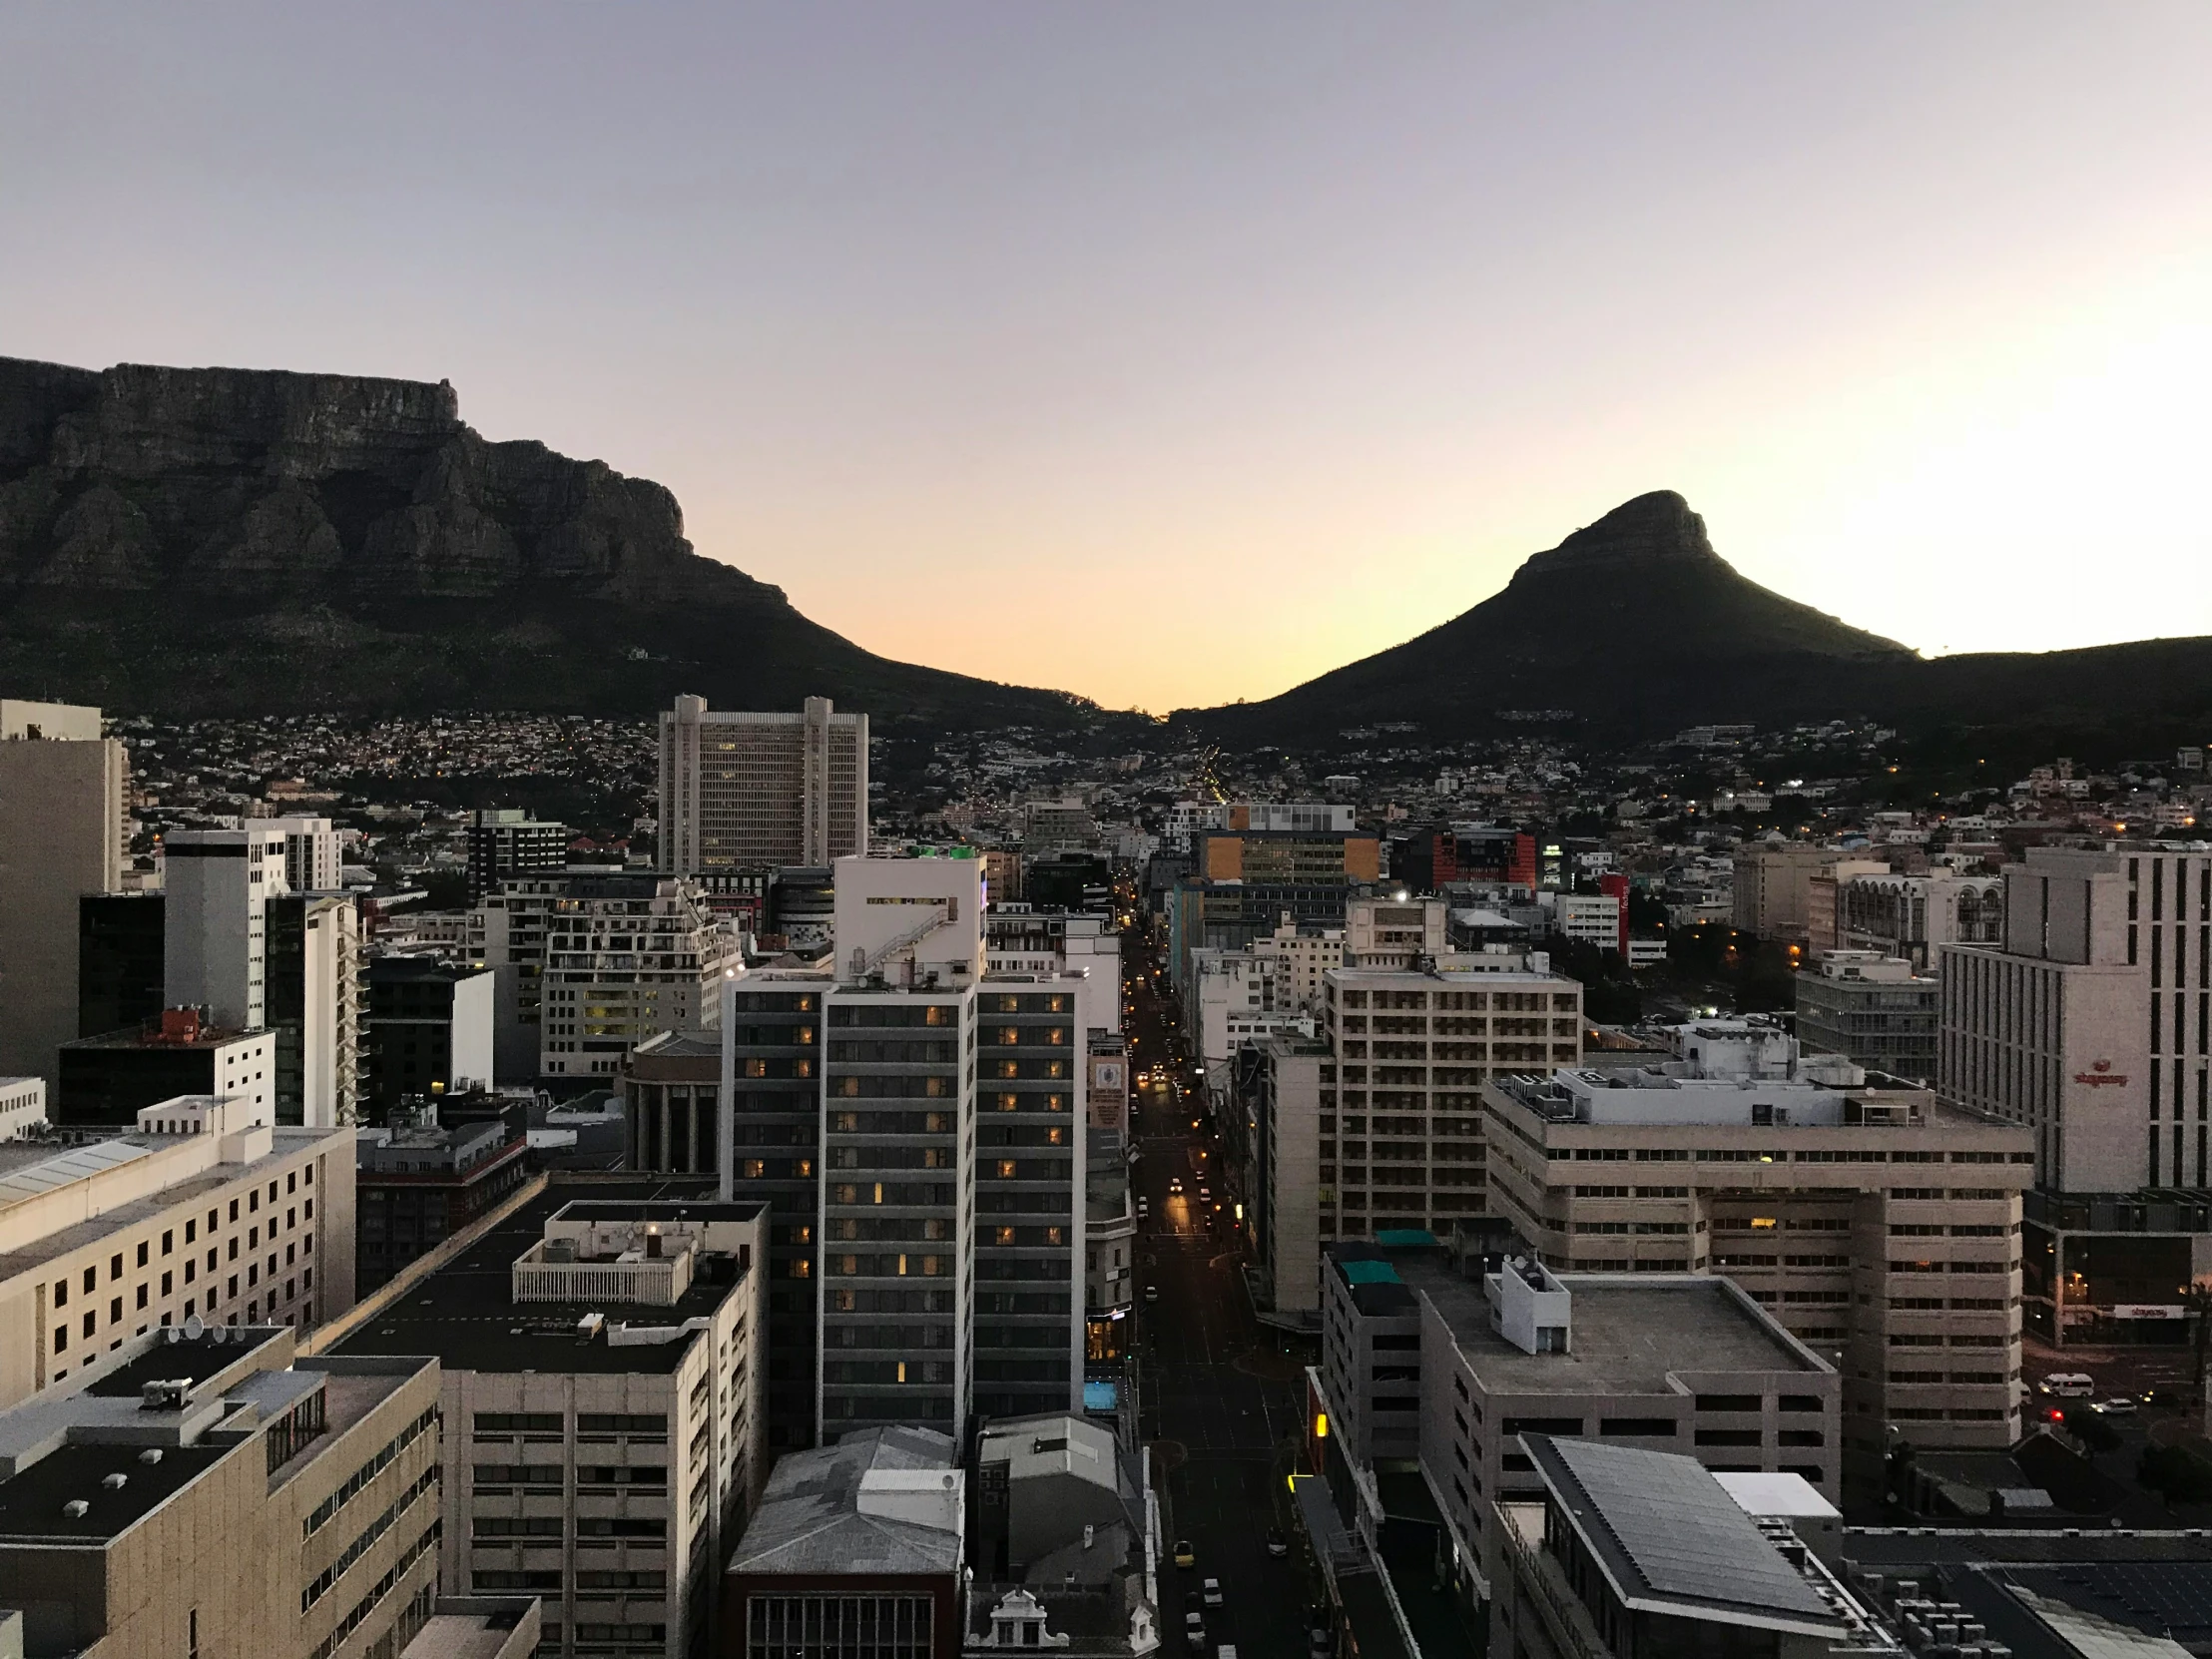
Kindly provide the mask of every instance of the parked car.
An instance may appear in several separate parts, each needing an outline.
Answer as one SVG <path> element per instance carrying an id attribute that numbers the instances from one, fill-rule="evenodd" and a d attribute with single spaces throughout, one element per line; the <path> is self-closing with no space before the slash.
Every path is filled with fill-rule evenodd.
<path id="1" fill-rule="evenodd" d="M 1189 1539 L 1177 1539 L 1173 1549 L 1173 1561 L 1178 1568 L 1188 1568 L 1195 1565 L 1195 1552 Z"/>
<path id="2" fill-rule="evenodd" d="M 1156 1303 L 1159 1299 L 1159 1291 L 1156 1285 L 1148 1284 L 1144 1291 L 1144 1301 L 1149 1304 Z"/>
<path id="3" fill-rule="evenodd" d="M 1196 1612 L 1186 1614 L 1185 1633 L 1187 1646 L 1194 1651 L 1203 1651 L 1207 1642 L 1207 1636 L 1201 1615 Z"/>
<path id="4" fill-rule="evenodd" d="M 1266 1534 L 1266 1547 L 1269 1555 L 1278 1558 L 1287 1557 L 1289 1550 L 1287 1538 L 1280 1528 L 1270 1527 Z"/>
<path id="5" fill-rule="evenodd" d="M 1207 1577 L 1203 1580 L 1202 1589 L 1204 1605 L 1208 1607 L 1222 1607 L 1225 1600 L 1223 1590 L 1219 1579 L 1215 1577 Z"/>

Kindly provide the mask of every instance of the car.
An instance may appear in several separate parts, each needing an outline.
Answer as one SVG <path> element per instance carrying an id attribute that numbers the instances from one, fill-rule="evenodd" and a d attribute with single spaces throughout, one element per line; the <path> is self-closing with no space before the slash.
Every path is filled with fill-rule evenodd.
<path id="1" fill-rule="evenodd" d="M 1202 1185 L 1198 1190 L 1198 1197 L 1202 1202 L 1211 1200 L 1212 1196 L 1210 1187 Z"/>
<path id="2" fill-rule="evenodd" d="M 1169 1189 L 1170 1195 L 1180 1195 L 1183 1191 L 1183 1185 L 1180 1178 L 1171 1178 Z"/>
<path id="3" fill-rule="evenodd" d="M 1203 1606 L 1203 1599 L 1200 1591 L 1195 1589 L 1186 1592 L 1184 1597 L 1186 1612 L 1186 1616 L 1200 1612 Z"/>
<path id="4" fill-rule="evenodd" d="M 1222 1607 L 1225 1601 L 1224 1593 L 1219 1579 L 1215 1577 L 1206 1577 L 1201 1584 L 1204 1603 L 1207 1607 Z"/>
<path id="5" fill-rule="evenodd" d="M 2137 1413 L 2140 1404 L 2136 1399 L 2126 1396 L 2117 1396 L 2099 1403 L 2092 1407 L 2100 1413 L 2110 1415 L 2125 1415 Z"/>
<path id="6" fill-rule="evenodd" d="M 2038 1385 L 2039 1391 L 2060 1397 L 2079 1398 L 2094 1398 L 2094 1380 L 2087 1374 L 2052 1374 L 2042 1379 Z"/>
<path id="7" fill-rule="evenodd" d="M 1176 1566 L 1182 1568 L 1195 1566 L 1195 1552 L 1188 1538 L 1176 1540 L 1173 1549 L 1173 1559 Z"/>
<path id="8" fill-rule="evenodd" d="M 1185 1628 L 1186 1645 L 1193 1651 L 1202 1653 L 1207 1643 L 1207 1636 L 1201 1616 L 1196 1612 L 1186 1615 Z"/>
<path id="9" fill-rule="evenodd" d="M 1159 1299 L 1159 1291 L 1157 1285 L 1149 1284 L 1144 1289 L 1144 1301 L 1149 1304 L 1156 1303 Z M 1179 1560 L 1179 1564 L 1188 1564 Z"/>
<path id="10" fill-rule="evenodd" d="M 1268 1555 L 1278 1558 L 1286 1557 L 1289 1552 L 1288 1540 L 1280 1528 L 1270 1527 L 1266 1534 L 1266 1547 Z"/>

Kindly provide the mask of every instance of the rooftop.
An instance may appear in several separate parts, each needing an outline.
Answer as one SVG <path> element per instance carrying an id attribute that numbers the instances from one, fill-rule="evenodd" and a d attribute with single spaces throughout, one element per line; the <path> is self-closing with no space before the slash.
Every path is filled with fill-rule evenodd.
<path id="1" fill-rule="evenodd" d="M 861 1509 L 863 1481 L 870 1475 L 939 1475 L 948 1489 L 960 1481 L 954 1466 L 955 1445 L 949 1436 L 924 1428 L 890 1427 L 851 1433 L 832 1446 L 787 1454 L 776 1464 L 760 1503 L 728 1565 L 731 1574 L 951 1574 L 962 1562 L 962 1533 Z"/>
<path id="2" fill-rule="evenodd" d="M 676 1371 L 697 1333 L 662 1343 L 609 1345 L 603 1334 L 589 1339 L 578 1328 L 587 1315 L 603 1314 L 609 1322 L 670 1329 L 710 1315 L 743 1279 L 728 1257 L 704 1257 L 695 1280 L 673 1304 L 635 1305 L 607 1301 L 515 1303 L 512 1272 L 514 1261 L 544 1238 L 546 1222 L 558 1212 L 676 1220 L 751 1217 L 762 1205 L 717 1205 L 703 1182 L 641 1180 L 590 1184 L 591 1198 L 579 1201 L 575 1185 L 556 1183 L 525 1204 L 446 1264 L 361 1323 L 327 1352 L 340 1355 L 432 1355 L 450 1369 L 496 1373 L 658 1374 Z"/>
<path id="3" fill-rule="evenodd" d="M 1573 1331 L 1570 1353 L 1526 1354 L 1492 1329 L 1488 1302 L 1480 1286 L 1441 1262 L 1400 1260 L 1398 1267 L 1406 1286 L 1428 1299 L 1490 1393 L 1587 1394 L 1669 1394 L 1678 1374 L 1701 1377 L 1734 1372 L 1777 1372 L 1832 1376 L 1833 1370 L 1767 1318 L 1727 1280 L 1715 1276 L 1562 1274 L 1556 1278 L 1572 1295 Z"/>
<path id="4" fill-rule="evenodd" d="M 165 1035 L 157 1029 L 151 1032 L 138 1025 L 69 1040 L 59 1046 L 64 1050 L 123 1050 L 188 1051 L 210 1049 L 247 1038 L 271 1036 L 266 1028 L 224 1028 L 203 1024 L 191 1036 Z"/>
<path id="5" fill-rule="evenodd" d="M 1818 1635 L 1841 1634 L 1846 1622 L 1806 1581 L 1707 1469 L 1687 1455 L 1529 1433 L 1521 1441 L 1556 1499 L 1555 1509 L 1573 1526 L 1624 1604 L 1636 1610 Z"/>

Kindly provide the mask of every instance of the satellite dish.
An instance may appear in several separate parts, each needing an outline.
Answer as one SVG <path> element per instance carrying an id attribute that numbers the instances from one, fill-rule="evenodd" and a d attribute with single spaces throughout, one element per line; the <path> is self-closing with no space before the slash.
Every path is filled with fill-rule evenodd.
<path id="1" fill-rule="evenodd" d="M 193 1314 L 185 1321 L 183 1329 L 186 1340 L 199 1341 L 207 1329 L 199 1316 Z"/>
<path id="2" fill-rule="evenodd" d="M 208 1329 L 208 1341 L 213 1345 L 220 1346 L 226 1341 L 226 1334 L 224 1328 L 211 1326 Z"/>

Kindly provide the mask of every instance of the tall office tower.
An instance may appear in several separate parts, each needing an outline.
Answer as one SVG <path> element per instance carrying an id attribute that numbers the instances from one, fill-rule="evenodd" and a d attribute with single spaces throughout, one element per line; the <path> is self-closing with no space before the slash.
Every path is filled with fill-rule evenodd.
<path id="1" fill-rule="evenodd" d="M 165 888 L 165 998 L 170 1004 L 205 1007 L 215 1025 L 256 1030 L 268 1026 L 267 900 L 290 890 L 285 874 L 288 846 L 286 831 L 257 824 L 242 830 L 173 830 L 164 840 Z"/>
<path id="2" fill-rule="evenodd" d="M 0 700 L 0 1075 L 37 1075 L 57 1083 L 57 1046 L 79 1035 L 79 898 L 119 888 L 128 822 L 128 764 L 122 744 L 102 737 L 98 709 Z"/>
<path id="3" fill-rule="evenodd" d="M 537 1600 L 523 1596 L 442 1604 L 438 1597 L 438 1364 L 415 1355 L 340 1363 L 297 1356 L 292 1332 L 279 1326 L 205 1331 L 197 1323 L 134 1335 L 89 1379 L 0 1414 L 0 1646 L 11 1654 L 258 1655 L 295 1659 L 468 1653 L 476 1659 L 523 1659 L 538 1638 Z"/>
<path id="4" fill-rule="evenodd" d="M 86 894 L 78 900 L 79 936 L 78 1018 L 76 1036 L 93 1036 L 139 1026 L 159 1015 L 164 1005 L 166 895 L 157 891 Z"/>
<path id="5" fill-rule="evenodd" d="M 829 699 L 809 698 L 799 714 L 710 712 L 703 698 L 683 695 L 660 719 L 659 810 L 661 868 L 679 875 L 751 867 L 825 865 L 842 857 L 866 854 L 868 842 L 868 716 L 835 714 Z"/>
<path id="6" fill-rule="evenodd" d="M 274 1127 L 246 1100 L 198 1094 L 155 1103 L 107 1137 L 64 1149 L 37 1143 L 0 1144 L 0 1176 L 8 1202 L 0 1210 L 0 1407 L 50 1388 L 153 1329 L 198 1319 L 209 1325 L 293 1325 L 305 1331 L 346 1311 L 353 1303 L 355 1151 L 349 1130 Z"/>
<path id="7" fill-rule="evenodd" d="M 432 1355 L 440 1364 L 443 1464 L 440 1580 L 474 1590 L 528 1590 L 543 1597 L 542 1656 L 612 1654 L 680 1659 L 730 1650 L 710 1640 L 719 1611 L 715 1581 L 764 1484 L 768 1459 L 761 1438 L 761 1206 L 670 1193 L 666 1183 L 565 1182 L 558 1178 L 400 1295 L 389 1289 L 328 1351 L 333 1362 Z"/>
<path id="8" fill-rule="evenodd" d="M 571 830 L 563 824 L 535 820 L 523 809 L 495 809 L 476 812 L 468 832 L 468 902 L 474 905 L 510 878 L 559 872 L 566 866 Z"/>
<path id="9" fill-rule="evenodd" d="M 721 1016 L 720 984 L 743 968 L 743 943 L 733 929 L 712 911 L 698 885 L 662 874 L 571 876 L 547 919 L 540 1008 L 540 1074 L 616 1076 L 628 1051 L 657 1032 L 714 1025 Z"/>
<path id="10" fill-rule="evenodd" d="M 1086 1113 L 1081 1103 L 1087 1057 L 1077 1018 L 1081 979 L 995 974 L 978 991 L 978 1079 L 973 1181 L 975 1220 L 972 1409 L 983 1416 L 1004 1417 L 1080 1409 L 1085 1336 Z"/>
<path id="11" fill-rule="evenodd" d="M 341 837 L 326 817 L 287 817 L 254 821 L 257 828 L 282 831 L 285 839 L 285 876 L 288 887 L 295 892 L 336 892 L 342 888 Z"/>
<path id="12" fill-rule="evenodd" d="M 718 1147 L 724 1195 L 767 1202 L 772 1207 L 768 1256 L 768 1436 L 772 1448 L 807 1448 L 817 1441 L 819 1355 L 818 1231 L 821 1205 L 823 1006 L 832 979 L 826 973 L 770 968 L 727 980 L 722 1029 L 722 1094 L 730 1103 L 727 1148 Z M 651 1063 L 642 1049 L 631 1061 L 641 1071 Z"/>
<path id="13" fill-rule="evenodd" d="M 360 982 L 361 946 L 358 906 L 351 896 L 299 892 L 276 895 L 266 901 L 267 1021 L 276 1039 L 274 1092 L 276 1123 L 326 1127 L 353 1122 L 357 1102 L 361 1033 Z"/>

